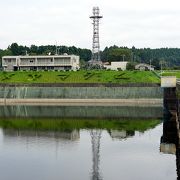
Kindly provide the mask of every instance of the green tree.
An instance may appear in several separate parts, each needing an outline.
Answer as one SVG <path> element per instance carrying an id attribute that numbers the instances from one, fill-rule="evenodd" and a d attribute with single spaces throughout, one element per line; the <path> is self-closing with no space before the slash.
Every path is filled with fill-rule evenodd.
<path id="1" fill-rule="evenodd" d="M 132 54 L 131 50 L 127 49 L 119 48 L 114 49 L 110 50 L 109 55 L 109 61 L 130 61 L 131 59 L 131 52 Z"/>

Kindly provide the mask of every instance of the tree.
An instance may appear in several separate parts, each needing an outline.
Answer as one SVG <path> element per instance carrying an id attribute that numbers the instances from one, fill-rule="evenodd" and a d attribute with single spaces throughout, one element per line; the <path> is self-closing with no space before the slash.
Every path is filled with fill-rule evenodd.
<path id="1" fill-rule="evenodd" d="M 12 43 L 8 48 L 12 53 L 14 55 L 19 55 L 19 47 L 17 43 Z"/>
<path id="2" fill-rule="evenodd" d="M 109 61 L 129 61 L 131 58 L 131 52 L 132 54 L 131 50 L 127 49 L 119 48 L 115 48 L 117 49 L 112 49 L 109 53 Z"/>

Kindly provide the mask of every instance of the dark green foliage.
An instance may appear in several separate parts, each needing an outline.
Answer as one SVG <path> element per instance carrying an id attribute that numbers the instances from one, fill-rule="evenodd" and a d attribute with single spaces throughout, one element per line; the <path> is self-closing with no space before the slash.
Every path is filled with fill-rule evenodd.
<path id="1" fill-rule="evenodd" d="M 130 50 L 126 48 L 114 48 L 116 49 L 111 49 L 109 52 L 109 61 L 130 61 L 131 59 L 131 50 Z"/>
<path id="2" fill-rule="evenodd" d="M 150 63 L 156 67 L 156 69 L 160 69 L 160 61 L 163 61 L 163 69 L 171 68 L 176 67 L 174 68 L 179 69 L 180 63 L 180 48 L 164 48 L 156 49 L 144 48 L 138 49 L 133 46 L 132 48 L 123 47 L 119 47 L 114 45 L 115 46 L 106 47 L 101 53 L 101 58 L 104 62 L 107 61 L 111 62 L 112 61 L 122 61 L 123 59 L 122 53 L 123 54 L 127 56 L 124 56 L 124 60 L 126 61 L 140 63 L 145 63 L 150 64 Z"/>
<path id="3" fill-rule="evenodd" d="M 25 55 L 27 51 L 28 52 L 29 52 L 29 48 L 25 46 L 20 45 L 20 47 L 17 43 L 13 43 L 8 47 L 8 51 L 9 49 L 12 53 L 12 55 Z"/>
<path id="4" fill-rule="evenodd" d="M 4 50 L 0 50 L 0 59 L 2 56 L 11 55 L 24 55 L 27 53 L 30 55 L 48 55 L 49 53 L 52 55 L 56 54 L 56 46 L 54 45 L 49 45 L 41 46 L 31 45 L 30 47 L 19 45 L 17 43 L 13 43 L 7 48 L 9 49 Z M 85 61 L 89 61 L 91 58 L 91 50 L 87 49 L 84 49 L 78 48 L 74 46 L 70 47 L 64 46 L 58 46 L 57 49 L 58 54 L 62 55 L 62 54 L 66 53 L 70 55 L 72 54 L 80 56 L 80 59 Z"/>

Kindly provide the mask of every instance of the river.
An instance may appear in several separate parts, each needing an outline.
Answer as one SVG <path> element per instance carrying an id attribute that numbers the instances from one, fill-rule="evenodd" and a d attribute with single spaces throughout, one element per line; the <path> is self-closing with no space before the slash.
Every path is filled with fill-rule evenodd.
<path id="1" fill-rule="evenodd" d="M 89 117 L 88 111 L 94 112 L 90 107 L 78 111 L 78 116 L 72 116 L 74 111 L 70 112 L 69 117 L 67 111 L 62 111 L 62 106 L 58 114 L 56 111 L 56 116 L 52 115 L 49 110 L 49 116 L 43 116 L 47 109 L 43 111 L 43 107 L 36 108 L 36 111 L 28 107 L 20 107 L 14 110 L 15 107 L 0 108 L 0 157 L 1 161 L 0 166 L 0 179 L 5 180 L 116 180 L 120 179 L 125 180 L 172 180 L 177 178 L 176 165 L 176 155 L 160 152 L 160 144 L 163 133 L 163 121 L 161 108 L 153 109 L 149 108 L 139 109 L 137 108 L 119 107 L 121 113 L 114 112 L 115 116 L 110 117 L 106 117 L 106 111 L 98 112 L 93 109 L 95 114 Z M 54 107 L 57 112 L 59 107 Z M 17 109 L 21 110 L 16 114 Z M 80 117 L 80 112 L 84 115 Z M 122 118 L 120 113 L 125 116 Z M 87 119 L 84 114 L 88 115 Z M 144 117 L 142 113 L 144 109 Z M 155 114 L 159 114 L 157 118 Z"/>

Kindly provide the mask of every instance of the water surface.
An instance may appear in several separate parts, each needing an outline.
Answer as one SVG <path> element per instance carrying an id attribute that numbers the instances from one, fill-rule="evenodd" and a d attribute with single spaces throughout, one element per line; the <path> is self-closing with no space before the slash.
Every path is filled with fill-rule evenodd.
<path id="1" fill-rule="evenodd" d="M 125 180 L 129 180 L 133 179 L 138 180 L 171 180 L 177 178 L 176 167 L 176 155 L 160 153 L 160 141 L 163 131 L 162 121 L 153 119 L 139 120 L 135 119 L 122 120 L 121 118 L 114 120 L 92 120 L 58 119 L 54 120 L 50 119 L 11 119 L 5 119 L 0 121 L 0 160 L 1 158 L 0 169 L 1 179 L 6 180 L 94 180 L 115 180 L 120 179 Z"/>

